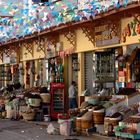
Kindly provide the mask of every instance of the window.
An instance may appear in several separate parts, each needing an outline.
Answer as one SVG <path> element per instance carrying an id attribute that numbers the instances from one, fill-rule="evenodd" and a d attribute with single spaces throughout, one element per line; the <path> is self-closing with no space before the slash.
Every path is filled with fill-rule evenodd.
<path id="1" fill-rule="evenodd" d="M 114 81 L 114 66 L 115 62 L 114 53 L 113 51 L 110 51 L 106 52 L 96 53 L 96 60 L 97 58 L 96 65 L 96 77 L 98 80 L 103 82 L 108 81 Z"/>

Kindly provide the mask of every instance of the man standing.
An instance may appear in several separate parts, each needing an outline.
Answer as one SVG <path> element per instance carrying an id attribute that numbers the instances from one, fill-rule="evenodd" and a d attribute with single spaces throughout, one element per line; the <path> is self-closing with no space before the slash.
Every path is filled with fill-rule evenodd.
<path id="1" fill-rule="evenodd" d="M 69 107 L 70 109 L 75 108 L 79 107 L 77 105 L 77 100 L 76 99 L 77 95 L 76 86 L 76 82 L 74 81 L 73 80 L 70 86 L 68 91 L 69 95 Z"/>

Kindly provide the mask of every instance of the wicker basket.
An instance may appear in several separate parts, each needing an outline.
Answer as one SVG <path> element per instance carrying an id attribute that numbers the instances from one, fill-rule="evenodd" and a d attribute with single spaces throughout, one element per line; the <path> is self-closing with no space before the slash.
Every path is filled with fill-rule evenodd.
<path id="1" fill-rule="evenodd" d="M 93 120 L 81 120 L 81 125 L 82 129 L 87 129 L 92 127 L 93 126 L 92 121 Z"/>
<path id="2" fill-rule="evenodd" d="M 93 118 L 94 124 L 104 124 L 104 119 L 105 113 L 103 112 L 94 112 L 93 110 Z"/>
<path id="3" fill-rule="evenodd" d="M 76 118 L 76 130 L 77 134 L 79 134 L 80 136 L 82 128 L 81 125 L 81 118 Z"/>
<path id="4" fill-rule="evenodd" d="M 41 99 L 39 99 L 29 98 L 28 101 L 30 105 L 31 106 L 35 107 L 39 107 L 41 102 Z"/>
<path id="5" fill-rule="evenodd" d="M 35 114 L 35 112 L 27 113 L 23 113 L 22 111 L 21 115 L 23 116 L 23 119 L 29 121 L 34 120 Z"/>
<path id="6" fill-rule="evenodd" d="M 50 103 L 50 94 L 48 93 L 43 93 L 41 94 L 40 95 L 41 99 L 42 97 L 42 102 L 45 103 Z"/>
<path id="7" fill-rule="evenodd" d="M 108 121 L 108 123 L 114 125 L 112 126 L 117 126 L 119 124 L 119 120 L 118 119 L 114 119 L 110 118 Z"/>

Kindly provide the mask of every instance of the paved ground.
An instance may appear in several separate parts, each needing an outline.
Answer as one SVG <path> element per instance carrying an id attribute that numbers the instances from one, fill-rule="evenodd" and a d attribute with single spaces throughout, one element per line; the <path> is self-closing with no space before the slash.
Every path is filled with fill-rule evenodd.
<path id="1" fill-rule="evenodd" d="M 67 137 L 59 135 L 51 135 L 47 134 L 47 132 L 46 127 L 48 126 L 33 124 L 35 123 L 27 123 L 23 121 L 16 121 L 4 120 L 0 120 L 0 140 L 64 140 L 69 139 L 88 140 L 93 140 L 93 137 L 74 136 Z M 55 122 L 54 124 L 56 124 Z M 98 140 L 97 138 L 96 140 Z"/>

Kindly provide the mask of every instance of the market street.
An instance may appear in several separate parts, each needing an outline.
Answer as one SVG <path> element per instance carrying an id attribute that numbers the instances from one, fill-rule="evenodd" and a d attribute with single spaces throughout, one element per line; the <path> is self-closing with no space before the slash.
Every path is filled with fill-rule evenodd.
<path id="1" fill-rule="evenodd" d="M 23 121 L 16 121 L 4 120 L 0 120 L 0 140 L 20 140 L 18 139 L 23 140 L 64 140 L 70 138 L 70 139 L 85 140 L 90 140 L 94 139 L 91 137 L 87 137 L 77 136 L 77 137 L 75 136 L 67 137 L 59 135 L 51 135 L 47 134 L 46 126 L 35 125 L 35 124 L 30 123 L 26 123 Z"/>

